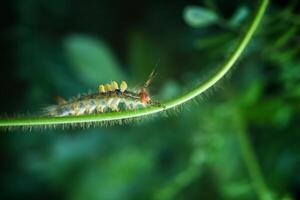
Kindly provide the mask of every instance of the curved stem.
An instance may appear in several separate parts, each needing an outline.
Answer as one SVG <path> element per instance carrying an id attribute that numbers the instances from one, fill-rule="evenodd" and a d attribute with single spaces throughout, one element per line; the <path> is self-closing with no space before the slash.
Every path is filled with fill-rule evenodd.
<path id="1" fill-rule="evenodd" d="M 259 199 L 262 200 L 270 200 L 274 199 L 274 198 L 266 183 L 265 179 L 263 175 L 260 167 L 253 149 L 250 142 L 247 134 L 244 129 L 239 131 L 237 131 L 237 133 L 240 145 L 241 150 L 245 164 L 248 169 L 250 177 L 252 181 L 253 187 L 256 192 Z"/>
<path id="2" fill-rule="evenodd" d="M 71 116 L 61 117 L 38 117 L 24 118 L 4 119 L 0 119 L 0 127 L 15 127 L 19 126 L 26 127 L 50 125 L 69 124 L 87 123 L 111 121 L 136 118 L 137 117 L 145 116 L 164 111 L 173 108 L 190 100 L 199 95 L 211 87 L 223 77 L 230 70 L 241 54 L 249 42 L 257 28 L 264 14 L 268 4 L 268 0 L 262 0 L 255 16 L 244 36 L 242 38 L 234 51 L 220 68 L 206 81 L 200 84 L 193 89 L 186 93 L 176 98 L 170 100 L 166 102 L 160 107 L 148 107 L 143 109 L 137 110 L 133 110 L 118 112 L 104 113 L 92 115 Z"/>
<path id="3" fill-rule="evenodd" d="M 268 200 L 277 199 L 275 195 L 269 188 L 267 185 L 265 178 L 263 174 L 253 147 L 252 145 L 249 137 L 246 130 L 246 126 L 244 118 L 239 111 L 238 111 L 236 115 L 234 115 L 234 119 L 237 131 L 236 131 L 241 151 L 242 156 L 244 160 L 245 165 L 248 170 L 252 183 L 253 188 L 257 195 L 258 199 L 263 200 Z"/>

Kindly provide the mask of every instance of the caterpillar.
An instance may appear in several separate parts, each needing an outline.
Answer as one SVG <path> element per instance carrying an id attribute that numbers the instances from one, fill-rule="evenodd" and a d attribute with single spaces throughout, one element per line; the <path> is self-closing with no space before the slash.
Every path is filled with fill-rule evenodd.
<path id="1" fill-rule="evenodd" d="M 58 104 L 46 107 L 43 111 L 44 115 L 49 116 L 53 116 L 60 117 L 72 115 L 79 115 L 99 113 L 110 112 L 117 112 L 121 110 L 129 110 L 136 109 L 152 105 L 159 105 L 159 102 L 152 100 L 147 89 L 151 82 L 156 72 L 153 70 L 143 87 L 137 90 L 132 90 L 128 89 L 127 82 L 123 81 L 119 84 L 115 81 L 105 84 L 100 84 L 98 87 L 98 91 L 94 93 L 86 94 L 82 95 L 78 97 L 72 98 L 68 101 L 61 97 L 56 98 Z"/>

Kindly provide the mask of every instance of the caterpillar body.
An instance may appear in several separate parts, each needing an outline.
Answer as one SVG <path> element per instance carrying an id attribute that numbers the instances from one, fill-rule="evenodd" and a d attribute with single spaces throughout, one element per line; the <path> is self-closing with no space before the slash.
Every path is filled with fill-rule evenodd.
<path id="1" fill-rule="evenodd" d="M 44 114 L 47 116 L 57 116 L 59 117 L 73 115 L 78 115 L 109 112 L 117 112 L 121 110 L 129 110 L 136 109 L 144 107 L 151 105 L 159 105 L 159 103 L 155 101 L 152 101 L 148 92 L 147 89 L 151 81 L 154 76 L 154 70 L 150 75 L 144 86 L 140 89 L 136 91 L 130 90 L 127 89 L 127 83 L 124 81 L 121 82 L 120 87 L 116 81 L 112 81 L 111 83 L 103 85 L 99 85 L 97 92 L 83 95 L 79 97 L 73 98 L 68 101 L 60 97 L 57 98 L 58 104 L 47 107 L 44 110 Z"/>

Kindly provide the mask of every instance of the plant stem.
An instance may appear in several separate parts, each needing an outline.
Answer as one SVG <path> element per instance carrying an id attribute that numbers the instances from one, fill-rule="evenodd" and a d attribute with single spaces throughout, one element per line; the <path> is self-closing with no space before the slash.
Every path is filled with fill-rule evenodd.
<path id="1" fill-rule="evenodd" d="M 188 92 L 176 98 L 170 100 L 162 104 L 164 106 L 148 107 L 144 108 L 144 109 L 105 113 L 90 115 L 71 116 L 61 117 L 40 117 L 22 118 L 4 119 L 0 119 L 0 127 L 15 127 L 20 126 L 25 127 L 53 125 L 66 124 L 90 123 L 99 122 L 113 122 L 118 120 L 129 119 L 145 116 L 164 111 L 173 108 L 190 100 L 207 90 L 211 87 L 223 77 L 229 71 L 240 56 L 252 37 L 262 19 L 268 4 L 268 0 L 262 0 L 255 16 L 248 29 L 233 52 L 220 68 L 206 81 L 200 84 L 196 87 Z"/>
<path id="2" fill-rule="evenodd" d="M 267 186 L 265 180 L 253 149 L 246 131 L 245 124 L 243 117 L 244 116 L 238 115 L 235 118 L 235 123 L 238 127 L 237 130 L 237 134 L 241 150 L 241 153 L 243 157 L 244 161 L 249 173 L 250 177 L 252 181 L 253 187 L 256 192 L 259 199 L 262 200 L 270 200 L 274 199 L 274 197 Z"/>

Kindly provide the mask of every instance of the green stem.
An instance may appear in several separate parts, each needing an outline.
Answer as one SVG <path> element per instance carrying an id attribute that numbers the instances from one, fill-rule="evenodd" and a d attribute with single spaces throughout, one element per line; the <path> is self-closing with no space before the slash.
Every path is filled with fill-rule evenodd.
<path id="1" fill-rule="evenodd" d="M 249 138 L 245 129 L 245 124 L 243 118 L 243 116 L 239 115 L 237 115 L 235 119 L 235 123 L 238 127 L 237 134 L 241 150 L 242 155 L 246 166 L 248 170 L 250 177 L 252 181 L 253 187 L 256 192 L 259 199 L 262 200 L 271 200 L 275 198 L 269 189 L 267 185 L 258 162 L 253 148 L 250 142 Z"/>
<path id="2" fill-rule="evenodd" d="M 219 69 L 216 73 L 211 76 L 211 78 L 204 82 L 185 94 L 174 99 L 170 100 L 166 102 L 160 107 L 148 107 L 143 109 L 137 110 L 133 110 L 118 112 L 105 113 L 90 115 L 73 116 L 59 117 L 38 117 L 24 118 L 4 119 L 0 119 L 0 127 L 15 127 L 20 126 L 25 127 L 53 125 L 66 124 L 90 123 L 99 122 L 113 122 L 116 120 L 130 119 L 149 115 L 167 110 L 173 108 L 190 100 L 199 95 L 211 87 L 223 77 L 229 71 L 240 56 L 242 52 L 245 48 L 254 34 L 259 24 L 262 19 L 268 4 L 268 0 L 262 0 L 257 12 L 254 18 L 245 34 L 240 41 L 235 50 L 231 55 Z"/>

